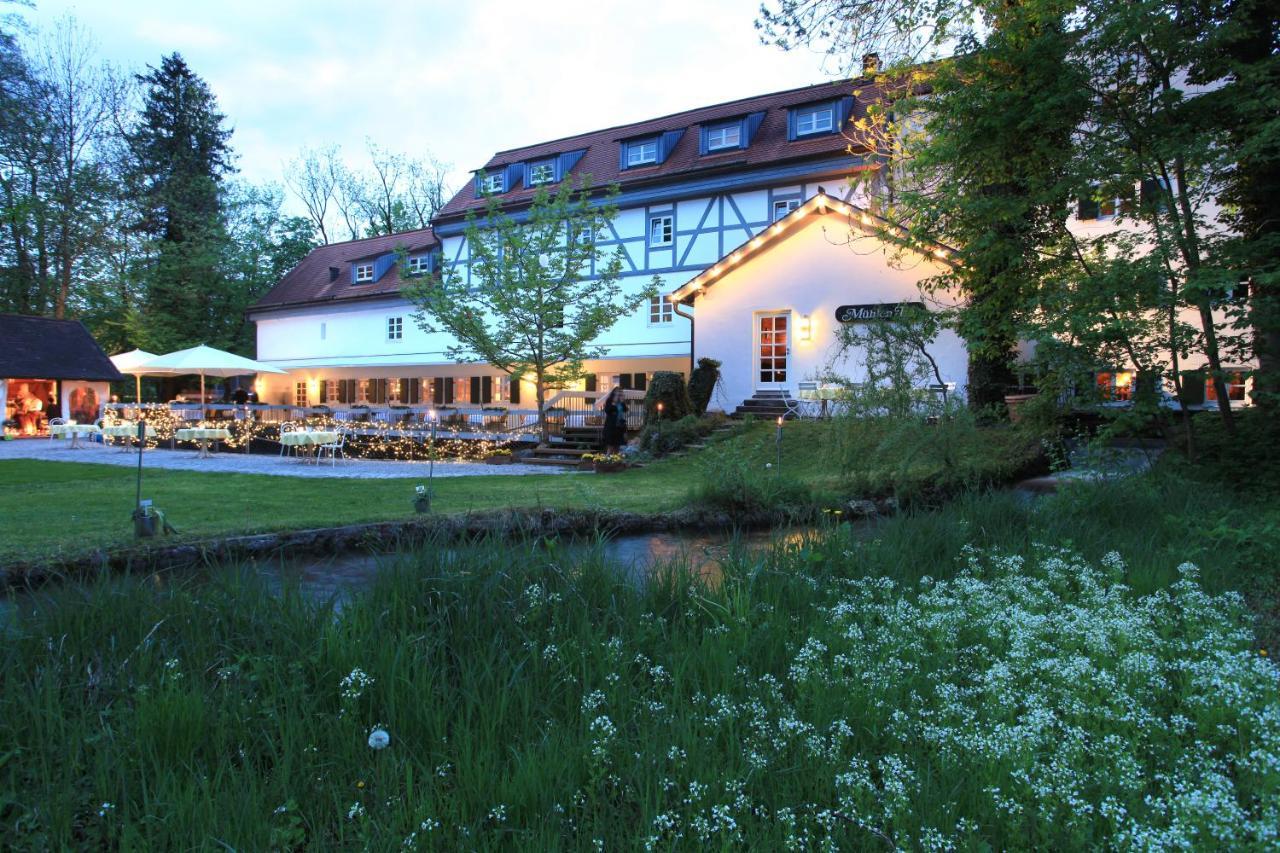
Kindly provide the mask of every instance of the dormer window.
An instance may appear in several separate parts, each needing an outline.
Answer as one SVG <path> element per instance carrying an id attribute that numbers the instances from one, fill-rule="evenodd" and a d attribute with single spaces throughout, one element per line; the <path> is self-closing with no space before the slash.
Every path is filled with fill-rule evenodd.
<path id="1" fill-rule="evenodd" d="M 374 280 L 374 263 L 355 264 L 353 281 L 358 284 L 370 282 Z"/>
<path id="2" fill-rule="evenodd" d="M 553 160 L 546 160 L 529 164 L 526 179 L 526 184 L 531 187 L 555 182 L 555 164 Z"/>
<path id="3" fill-rule="evenodd" d="M 654 139 L 632 141 L 626 143 L 626 164 L 628 168 L 657 163 L 658 141 Z"/>
<path id="4" fill-rule="evenodd" d="M 409 257 L 406 262 L 406 271 L 409 276 L 414 276 L 425 275 L 430 271 L 431 265 L 431 259 L 430 255 L 420 255 Z"/>
<path id="5" fill-rule="evenodd" d="M 488 174 L 484 175 L 478 179 L 478 191 L 482 194 L 498 194 L 505 191 L 504 173 L 499 172 L 494 174 Z"/>
<path id="6" fill-rule="evenodd" d="M 795 110 L 795 136 L 803 136 L 831 132 L 834 128 L 834 106 L 830 104 L 804 107 Z"/>
<path id="7" fill-rule="evenodd" d="M 706 147 L 708 152 L 741 148 L 742 129 L 741 122 L 736 121 L 731 123 L 713 126 L 707 129 Z"/>

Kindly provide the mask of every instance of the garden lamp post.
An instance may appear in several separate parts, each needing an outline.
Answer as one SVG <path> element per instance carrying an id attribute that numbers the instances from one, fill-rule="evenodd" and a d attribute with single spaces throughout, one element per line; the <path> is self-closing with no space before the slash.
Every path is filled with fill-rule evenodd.
<path id="1" fill-rule="evenodd" d="M 777 467 L 779 474 L 781 469 L 782 455 L 783 425 L 784 419 L 781 415 L 777 419 L 775 445 L 776 443 L 777 463 Z"/>

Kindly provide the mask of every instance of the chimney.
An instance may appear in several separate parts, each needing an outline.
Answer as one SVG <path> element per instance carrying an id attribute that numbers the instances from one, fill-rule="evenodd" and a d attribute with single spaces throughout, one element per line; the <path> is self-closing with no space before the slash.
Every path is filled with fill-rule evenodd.
<path id="1" fill-rule="evenodd" d="M 335 266 L 329 266 L 329 281 L 332 282 L 336 281 L 339 275 L 339 268 Z"/>
<path id="2" fill-rule="evenodd" d="M 868 53 L 863 56 L 863 76 L 871 77 L 877 75 L 880 70 L 880 59 L 878 53 Z"/>

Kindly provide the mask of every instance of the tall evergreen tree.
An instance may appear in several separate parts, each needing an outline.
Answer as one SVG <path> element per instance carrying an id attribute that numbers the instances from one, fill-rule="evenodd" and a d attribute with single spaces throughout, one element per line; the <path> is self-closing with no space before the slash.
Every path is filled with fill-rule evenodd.
<path id="1" fill-rule="evenodd" d="M 145 88 L 143 110 L 129 137 L 132 159 L 131 182 L 139 207 L 137 229 L 153 241 L 154 252 L 143 274 L 146 285 L 146 313 L 150 347 L 165 350 L 206 342 L 216 346 L 234 346 L 236 341 L 216 333 L 221 313 L 228 309 L 224 295 L 228 285 L 221 265 L 228 247 L 223 194 L 223 179 L 234 170 L 229 142 L 231 133 L 208 85 L 176 53 L 163 58 L 160 66 L 137 78 Z"/>

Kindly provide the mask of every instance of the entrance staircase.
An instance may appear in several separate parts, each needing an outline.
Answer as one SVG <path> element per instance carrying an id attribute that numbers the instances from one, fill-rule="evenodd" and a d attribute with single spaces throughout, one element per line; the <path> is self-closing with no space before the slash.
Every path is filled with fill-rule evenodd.
<path id="1" fill-rule="evenodd" d="M 563 432 L 563 442 L 553 442 L 550 446 L 537 448 L 532 451 L 532 455 L 520 459 L 520 463 L 550 466 L 577 467 L 583 455 L 600 451 L 602 428 L 597 426 L 584 426 L 582 427 L 566 427 Z"/>
<path id="2" fill-rule="evenodd" d="M 737 418 L 750 414 L 760 419 L 775 419 L 779 417 L 790 419 L 795 417 L 795 410 L 796 402 L 790 395 L 790 391 L 786 389 L 781 390 L 757 391 L 752 397 L 745 400 L 735 410 L 731 416 Z"/>

